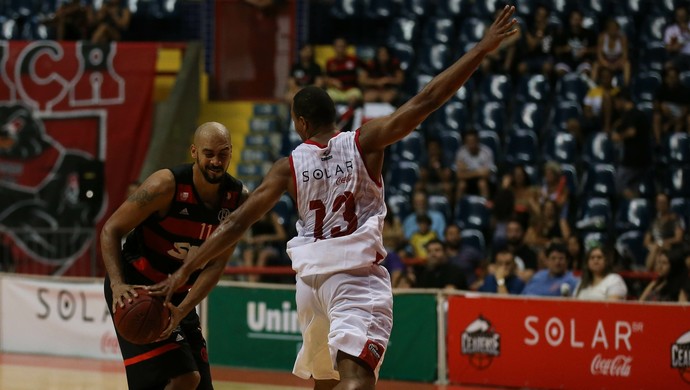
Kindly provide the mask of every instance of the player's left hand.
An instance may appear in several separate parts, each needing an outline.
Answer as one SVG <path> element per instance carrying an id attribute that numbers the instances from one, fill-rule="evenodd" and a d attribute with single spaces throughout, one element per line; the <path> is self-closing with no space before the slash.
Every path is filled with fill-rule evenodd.
<path id="1" fill-rule="evenodd" d="M 154 285 L 147 287 L 150 295 L 155 296 L 165 296 L 165 303 L 168 304 L 173 294 L 177 289 L 183 285 L 188 278 L 189 277 L 185 275 L 179 270 L 172 274 L 166 279 Z"/>
<path id="2" fill-rule="evenodd" d="M 515 7 L 506 5 L 500 14 L 496 18 L 490 27 L 486 31 L 484 36 L 477 46 L 479 46 L 488 53 L 498 48 L 504 39 L 518 32 L 517 28 L 513 28 L 517 25 L 517 20 L 512 17 L 515 11 Z"/>
<path id="3" fill-rule="evenodd" d="M 157 342 L 167 339 L 172 333 L 179 325 L 184 316 L 181 309 L 174 305 L 170 302 L 166 302 L 165 304 L 170 311 L 170 320 L 167 328 L 164 330 L 156 341 Z"/>

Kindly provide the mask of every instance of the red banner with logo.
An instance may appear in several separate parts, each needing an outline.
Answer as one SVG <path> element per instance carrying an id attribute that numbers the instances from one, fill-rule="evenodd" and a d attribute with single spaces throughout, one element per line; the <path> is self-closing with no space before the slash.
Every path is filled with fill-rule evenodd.
<path id="1" fill-rule="evenodd" d="M 448 320 L 448 354 L 449 380 L 454 383 L 493 385 L 514 387 L 580 389 L 690 389 L 690 312 L 688 306 L 632 303 L 602 303 L 552 299 L 507 298 L 471 295 L 449 297 Z"/>
<path id="2" fill-rule="evenodd" d="M 95 233 L 104 216 L 109 215 L 122 201 L 129 183 L 138 176 L 148 149 L 152 123 L 152 97 L 157 44 L 125 44 L 93 45 L 86 42 L 65 42 L 43 41 L 27 42 L 3 41 L 0 47 L 0 269 L 20 272 L 68 275 L 101 274 L 91 268 L 89 248 L 94 248 Z"/>

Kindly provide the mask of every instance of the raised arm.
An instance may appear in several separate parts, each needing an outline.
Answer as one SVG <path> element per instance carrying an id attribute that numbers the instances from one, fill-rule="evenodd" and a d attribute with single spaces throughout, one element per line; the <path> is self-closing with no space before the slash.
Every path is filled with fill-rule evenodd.
<path id="1" fill-rule="evenodd" d="M 425 88 L 390 115 L 372 120 L 363 125 L 359 141 L 364 153 L 381 151 L 387 146 L 403 138 L 414 130 L 424 119 L 447 101 L 461 87 L 477 68 L 486 55 L 497 48 L 504 39 L 516 33 L 517 29 L 513 28 L 517 22 L 512 18 L 515 8 L 506 6 L 490 27 L 481 41 L 451 66 L 435 77 L 431 81 Z"/>
<path id="2" fill-rule="evenodd" d="M 270 211 L 280 198 L 283 193 L 288 190 L 292 182 L 292 173 L 288 158 L 284 157 L 276 162 L 257 189 L 251 193 L 245 202 L 228 216 L 202 245 L 194 253 L 189 255 L 182 266 L 167 279 L 155 285 L 149 287 L 149 291 L 154 295 L 166 296 L 166 302 L 170 300 L 172 293 L 184 283 L 192 272 L 202 266 L 209 260 L 221 255 L 240 240 L 247 229 L 265 214 Z"/>

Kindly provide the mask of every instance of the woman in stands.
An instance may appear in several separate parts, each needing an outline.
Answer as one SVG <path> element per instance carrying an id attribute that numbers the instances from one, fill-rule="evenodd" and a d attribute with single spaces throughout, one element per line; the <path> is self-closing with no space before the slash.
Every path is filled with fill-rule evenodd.
<path id="1" fill-rule="evenodd" d="M 394 104 L 404 80 L 404 74 L 400 66 L 400 61 L 391 56 L 390 50 L 385 46 L 379 46 L 376 51 L 376 56 L 367 65 L 364 70 L 360 75 L 359 83 L 363 88 L 364 102 L 381 102 Z"/>
<path id="2" fill-rule="evenodd" d="M 655 250 L 655 257 L 654 270 L 657 274 L 657 278 L 649 283 L 640 297 L 640 301 L 654 302 L 655 301 L 680 302 L 687 302 L 690 294 L 690 287 L 688 283 L 688 270 L 684 260 L 679 251 L 672 251 L 658 247 Z"/>
<path id="3" fill-rule="evenodd" d="M 612 272 L 612 257 L 604 251 L 603 247 L 594 247 L 588 251 L 586 258 L 586 265 L 583 270 L 581 280 L 576 288 L 574 296 L 579 299 L 586 300 L 624 300 L 627 295 L 627 287 L 622 277 L 616 273 Z"/>
<path id="4" fill-rule="evenodd" d="M 605 30 L 601 32 L 598 39 L 597 54 L 597 61 L 594 66 L 593 71 L 593 79 L 597 80 L 598 71 L 603 67 L 608 68 L 615 75 L 622 73 L 624 85 L 629 85 L 631 71 L 631 67 L 628 55 L 628 40 L 625 34 L 622 32 L 618 23 L 614 18 L 607 20 Z"/>

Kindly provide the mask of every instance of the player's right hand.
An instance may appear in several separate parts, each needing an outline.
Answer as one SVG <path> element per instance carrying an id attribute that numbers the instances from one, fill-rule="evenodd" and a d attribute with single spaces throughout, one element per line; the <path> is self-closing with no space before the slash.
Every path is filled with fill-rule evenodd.
<path id="1" fill-rule="evenodd" d="M 142 285 L 133 285 L 122 283 L 117 284 L 112 284 L 111 286 L 113 297 L 113 301 L 112 312 L 115 313 L 118 307 L 123 308 L 126 302 L 130 303 L 139 295 L 136 291 L 137 288 L 146 288 Z"/>
<path id="2" fill-rule="evenodd" d="M 478 45 L 482 50 L 488 53 L 498 48 L 504 39 L 518 32 L 518 29 L 513 27 L 517 24 L 517 20 L 512 17 L 515 11 L 515 7 L 506 5 L 501 13 L 487 30 L 484 36 Z"/>

